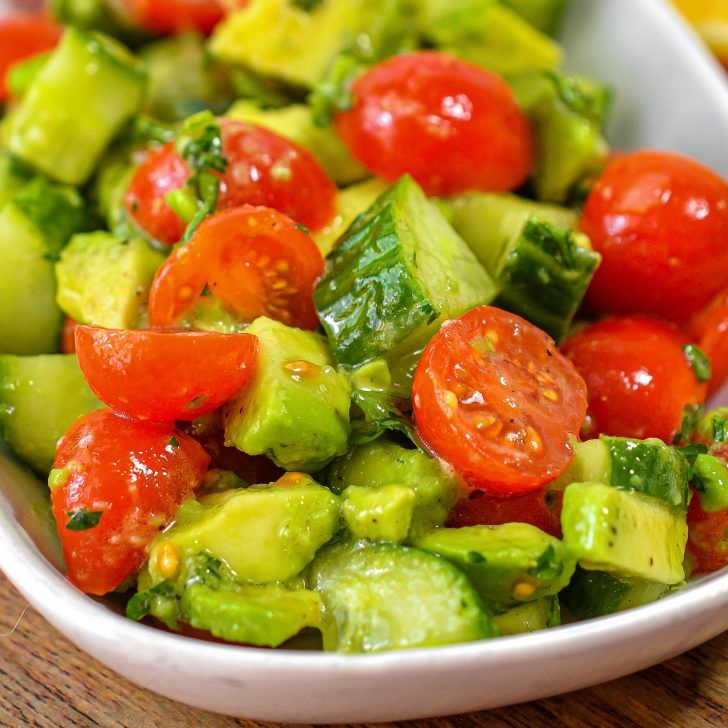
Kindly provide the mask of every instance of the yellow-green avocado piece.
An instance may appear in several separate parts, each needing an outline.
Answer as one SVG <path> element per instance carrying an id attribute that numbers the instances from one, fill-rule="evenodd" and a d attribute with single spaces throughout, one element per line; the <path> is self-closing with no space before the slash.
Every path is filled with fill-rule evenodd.
<path id="1" fill-rule="evenodd" d="M 390 484 L 376 487 L 349 486 L 342 494 L 343 499 L 342 510 L 343 519 L 349 531 L 355 539 L 365 538 L 373 541 L 378 540 L 399 543 L 407 538 L 415 507 L 416 495 L 412 487 L 399 484 Z"/>

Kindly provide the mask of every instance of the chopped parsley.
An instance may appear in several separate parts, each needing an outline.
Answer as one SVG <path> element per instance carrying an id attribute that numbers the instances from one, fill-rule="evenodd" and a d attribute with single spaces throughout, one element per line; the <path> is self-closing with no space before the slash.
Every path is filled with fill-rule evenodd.
<path id="1" fill-rule="evenodd" d="M 710 361 L 701 348 L 694 344 L 688 344 L 683 347 L 684 354 L 695 375 L 699 382 L 707 382 L 711 377 L 711 366 Z"/>
<path id="2" fill-rule="evenodd" d="M 82 508 L 66 512 L 66 515 L 69 519 L 65 527 L 71 531 L 84 531 L 96 527 L 100 521 L 104 511 L 88 511 L 85 506 Z"/>

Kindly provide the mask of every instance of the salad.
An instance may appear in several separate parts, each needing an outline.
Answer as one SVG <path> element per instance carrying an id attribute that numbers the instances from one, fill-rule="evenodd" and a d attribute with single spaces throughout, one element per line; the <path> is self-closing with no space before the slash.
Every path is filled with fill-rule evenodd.
<path id="1" fill-rule="evenodd" d="M 649 603 L 679 589 L 689 577 L 728 566 L 728 407 L 706 410 L 705 402 L 728 378 L 728 183 L 700 162 L 671 151 L 610 149 L 603 133 L 613 92 L 597 80 L 566 73 L 555 33 L 563 7 L 561 0 L 54 0 L 41 13 L 12 13 L 0 22 L 0 431 L 15 456 L 46 480 L 70 582 L 89 595 L 119 594 L 128 617 L 193 636 L 264 647 L 299 647 L 351 653 L 451 644 L 544 629 Z"/>

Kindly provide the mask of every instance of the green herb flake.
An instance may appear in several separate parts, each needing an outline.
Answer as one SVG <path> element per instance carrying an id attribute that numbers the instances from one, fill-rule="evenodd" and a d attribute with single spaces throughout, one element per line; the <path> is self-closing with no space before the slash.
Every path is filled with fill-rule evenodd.
<path id="1" fill-rule="evenodd" d="M 716 415 L 712 418 L 713 438 L 714 442 L 723 443 L 728 441 L 728 418 Z"/>
<path id="2" fill-rule="evenodd" d="M 208 297 L 212 296 L 212 292 L 208 283 L 205 283 L 205 284 L 200 294 L 203 297 Z"/>
<path id="3" fill-rule="evenodd" d="M 306 227 L 306 226 L 299 223 L 295 223 L 295 228 L 307 234 L 310 234 L 310 229 Z"/>
<path id="4" fill-rule="evenodd" d="M 673 445 L 688 444 L 691 440 L 697 431 L 700 420 L 703 414 L 703 407 L 696 404 L 689 404 L 684 406 L 683 411 L 683 416 L 680 429 L 673 439 Z"/>
<path id="5" fill-rule="evenodd" d="M 153 599 L 159 597 L 170 599 L 177 597 L 177 592 L 173 584 L 168 581 L 164 581 L 145 591 L 139 592 L 131 597 L 126 607 L 126 617 L 137 622 L 150 613 Z"/>
<path id="6" fill-rule="evenodd" d="M 179 440 L 174 436 L 171 436 L 168 442 L 169 446 L 170 446 L 174 448 L 179 448 L 180 446 Z"/>
<path id="7" fill-rule="evenodd" d="M 563 562 L 557 557 L 553 545 L 549 544 L 539 558 L 534 567 L 528 570 L 528 573 L 543 581 L 557 578 L 563 571 Z"/>
<path id="8" fill-rule="evenodd" d="M 66 515 L 69 519 L 66 525 L 66 529 L 73 531 L 83 531 L 93 528 L 97 526 L 104 512 L 105 511 L 88 511 L 84 505 L 82 508 L 66 512 Z"/>
<path id="9" fill-rule="evenodd" d="M 705 382 L 711 378 L 711 366 L 710 361 L 707 356 L 701 348 L 694 344 L 688 344 L 683 347 L 684 354 L 698 381 Z"/>

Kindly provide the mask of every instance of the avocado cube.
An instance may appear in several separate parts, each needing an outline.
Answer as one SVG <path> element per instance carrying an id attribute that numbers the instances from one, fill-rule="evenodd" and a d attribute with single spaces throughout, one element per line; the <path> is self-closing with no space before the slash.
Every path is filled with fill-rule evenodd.
<path id="1" fill-rule="evenodd" d="M 568 583 L 576 567 L 575 559 L 562 542 L 532 525 L 524 523 L 509 523 L 502 525 L 435 529 L 417 542 L 417 547 L 432 552 L 450 561 L 466 574 L 486 605 L 497 613 L 501 613 L 520 603 L 533 601 L 556 594 Z"/>
<path id="2" fill-rule="evenodd" d="M 502 614 L 494 616 L 493 621 L 501 636 L 526 633 L 560 625 L 561 621 L 559 599 L 556 595 L 535 601 L 520 604 Z"/>
<path id="3" fill-rule="evenodd" d="M 249 455 L 265 454 L 283 469 L 314 472 L 324 467 L 330 460 L 346 451 L 350 429 L 349 416 L 351 390 L 348 380 L 335 369 L 324 339 L 319 334 L 290 327 L 266 317 L 259 317 L 245 331 L 258 337 L 258 356 L 254 378 L 239 396 L 226 405 L 223 411 L 226 441 Z"/>
<path id="4" fill-rule="evenodd" d="M 415 491 L 411 487 L 399 484 L 392 484 L 373 488 L 358 486 L 350 486 L 343 493 L 342 516 L 349 531 L 355 539 L 365 538 L 374 541 L 379 540 L 397 543 L 404 541 L 407 537 L 412 519 L 416 498 Z"/>
<path id="5" fill-rule="evenodd" d="M 564 492 L 561 520 L 565 544 L 576 557 L 580 566 L 585 569 L 611 572 L 618 576 L 635 578 L 671 585 L 684 581 L 683 561 L 688 532 L 684 510 L 673 508 L 654 498 L 640 494 L 624 491 L 609 485 L 588 483 L 571 483 Z"/>

